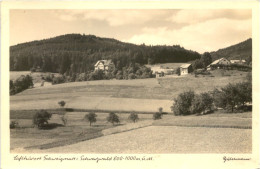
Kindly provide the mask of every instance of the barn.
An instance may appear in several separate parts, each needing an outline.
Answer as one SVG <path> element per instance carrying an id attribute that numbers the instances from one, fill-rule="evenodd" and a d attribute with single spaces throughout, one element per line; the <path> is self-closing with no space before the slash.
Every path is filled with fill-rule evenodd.
<path id="1" fill-rule="evenodd" d="M 231 63 L 228 59 L 224 58 L 219 58 L 221 59 L 216 60 L 209 65 L 207 66 L 207 70 L 211 70 L 211 67 L 215 65 L 230 65 Z"/>
<path id="2" fill-rule="evenodd" d="M 183 64 L 185 65 L 181 65 L 180 68 L 180 75 L 186 75 L 192 71 L 192 67 L 191 64 Z"/>

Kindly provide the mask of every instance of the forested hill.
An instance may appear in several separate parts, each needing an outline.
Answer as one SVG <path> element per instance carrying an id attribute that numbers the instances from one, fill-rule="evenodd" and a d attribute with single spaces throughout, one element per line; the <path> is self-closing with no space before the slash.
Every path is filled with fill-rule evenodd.
<path id="1" fill-rule="evenodd" d="M 218 51 L 212 52 L 210 53 L 212 57 L 212 60 L 215 60 L 224 57 L 228 59 L 245 59 L 249 64 L 252 60 L 252 40 L 251 38 L 247 40 L 237 44 L 231 46 L 226 48 L 220 49 Z"/>
<path id="2" fill-rule="evenodd" d="M 101 59 L 112 59 L 115 64 L 117 69 L 119 70 L 134 63 L 139 63 L 139 65 L 172 62 L 186 62 L 200 58 L 200 54 L 196 52 L 182 48 L 178 45 L 170 46 L 155 46 L 137 45 L 126 43 L 113 39 L 97 37 L 93 35 L 68 34 L 48 39 L 20 44 L 10 47 L 10 71 L 22 71 L 29 70 L 34 67 L 40 67 L 43 71 L 65 73 L 78 73 L 87 72 L 93 70 L 96 62 Z"/>

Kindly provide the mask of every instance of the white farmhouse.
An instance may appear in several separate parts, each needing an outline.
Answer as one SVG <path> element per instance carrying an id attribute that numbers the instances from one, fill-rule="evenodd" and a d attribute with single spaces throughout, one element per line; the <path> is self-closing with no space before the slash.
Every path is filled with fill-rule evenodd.
<path id="1" fill-rule="evenodd" d="M 97 63 L 93 66 L 95 66 L 95 70 L 100 70 L 107 71 L 111 69 L 115 68 L 115 66 L 113 62 L 111 61 L 113 60 L 101 60 L 97 61 Z"/>
<path id="2" fill-rule="evenodd" d="M 191 64 L 183 64 L 185 65 L 181 65 L 180 68 L 180 75 L 186 75 L 191 72 L 192 66 L 191 68 Z"/>

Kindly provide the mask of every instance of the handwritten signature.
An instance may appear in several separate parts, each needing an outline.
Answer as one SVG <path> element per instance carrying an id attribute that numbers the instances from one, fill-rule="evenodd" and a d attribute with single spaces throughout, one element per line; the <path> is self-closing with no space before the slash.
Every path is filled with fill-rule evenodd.
<path id="1" fill-rule="evenodd" d="M 237 161 L 242 160 L 251 160 L 251 158 L 235 157 L 228 157 L 224 156 L 223 159 L 225 164 L 226 161 L 230 161 L 239 160 Z"/>

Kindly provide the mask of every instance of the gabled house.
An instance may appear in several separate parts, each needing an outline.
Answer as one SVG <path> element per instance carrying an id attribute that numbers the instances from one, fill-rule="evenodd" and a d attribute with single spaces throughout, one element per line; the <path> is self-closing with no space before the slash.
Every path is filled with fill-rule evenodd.
<path id="1" fill-rule="evenodd" d="M 215 65 L 230 65 L 231 63 L 228 59 L 224 58 L 219 58 L 221 59 L 218 59 L 213 62 L 209 65 L 207 66 L 207 70 L 211 70 L 211 67 Z"/>
<path id="2" fill-rule="evenodd" d="M 115 66 L 113 62 L 111 61 L 113 60 L 101 60 L 97 61 L 97 63 L 93 66 L 95 67 L 95 71 L 98 70 L 108 71 L 108 70 L 116 68 L 115 67 Z"/>
<path id="3" fill-rule="evenodd" d="M 192 71 L 192 67 L 191 64 L 183 64 L 185 65 L 181 65 L 180 68 L 180 75 L 186 75 Z"/>

